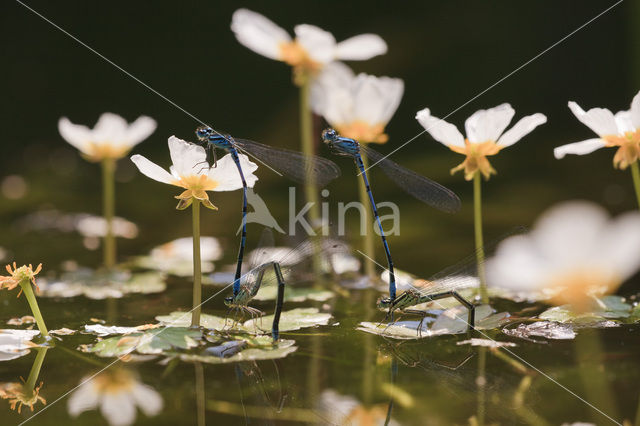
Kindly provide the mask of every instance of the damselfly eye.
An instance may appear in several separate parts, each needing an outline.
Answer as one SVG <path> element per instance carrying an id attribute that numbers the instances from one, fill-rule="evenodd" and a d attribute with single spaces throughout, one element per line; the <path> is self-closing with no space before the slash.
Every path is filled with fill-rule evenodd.
<path id="1" fill-rule="evenodd" d="M 334 129 L 332 129 L 328 128 L 330 129 L 325 129 L 322 134 L 322 138 L 325 142 L 330 141 L 336 138 L 337 135 Z"/>

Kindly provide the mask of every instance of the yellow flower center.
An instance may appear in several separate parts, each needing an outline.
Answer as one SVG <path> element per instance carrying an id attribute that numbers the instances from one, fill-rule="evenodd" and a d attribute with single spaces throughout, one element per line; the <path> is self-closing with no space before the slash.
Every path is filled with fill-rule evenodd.
<path id="1" fill-rule="evenodd" d="M 43 383 L 41 382 L 38 386 L 33 389 L 27 388 L 24 384 L 18 383 L 8 383 L 0 384 L 0 398 L 9 400 L 10 408 L 13 410 L 17 410 L 20 414 L 22 406 L 28 406 L 33 412 L 35 403 L 41 402 L 46 405 L 46 401 L 39 393 Z"/>
<path id="2" fill-rule="evenodd" d="M 120 144 L 116 145 L 109 142 L 90 142 L 84 157 L 89 161 L 94 162 L 99 162 L 105 159 L 119 159 L 124 157 L 130 151 L 131 147 L 125 144 Z"/>
<path id="3" fill-rule="evenodd" d="M 449 148 L 453 151 L 461 154 L 466 155 L 466 159 L 459 165 L 451 170 L 452 174 L 460 170 L 464 169 L 465 177 L 466 180 L 472 180 L 475 174 L 479 172 L 487 179 L 496 172 L 486 157 L 497 154 L 502 148 L 493 141 L 487 141 L 479 143 L 472 143 L 467 139 L 465 139 L 465 146 L 461 147 L 450 145 Z"/>
<path id="4" fill-rule="evenodd" d="M 631 164 L 637 161 L 640 157 L 640 130 L 629 131 L 622 135 L 607 135 L 603 137 L 608 147 L 619 147 L 613 159 L 614 167 L 621 169 L 625 169 Z"/>
<path id="5" fill-rule="evenodd" d="M 133 375 L 126 370 L 115 370 L 114 372 L 104 373 L 97 376 L 92 380 L 92 385 L 98 394 L 109 394 L 130 393 L 134 387 L 136 382 Z"/>
<path id="6" fill-rule="evenodd" d="M 174 198 L 181 200 L 176 208 L 180 209 L 184 209 L 189 206 L 194 199 L 199 200 L 206 207 L 214 210 L 218 209 L 210 201 L 207 192 L 214 189 L 219 186 L 219 182 L 215 181 L 205 174 L 196 175 L 184 176 L 179 179 L 172 182 L 172 184 L 186 189 L 180 194 Z"/>
<path id="7" fill-rule="evenodd" d="M 337 124 L 334 126 L 340 135 L 365 143 L 386 143 L 388 140 L 388 135 L 384 133 L 384 124 L 371 124 L 361 120 L 357 120 L 350 123 L 341 124 Z"/>
<path id="8" fill-rule="evenodd" d="M 0 289 L 5 288 L 8 290 L 14 289 L 24 281 L 29 281 L 39 290 L 34 277 L 42 270 L 42 264 L 39 264 L 35 270 L 33 270 L 32 264 L 20 266 L 18 269 L 15 262 L 13 262 L 13 270 L 10 265 L 6 265 L 6 269 L 10 276 L 0 276 Z M 22 288 L 18 295 L 19 297 L 22 292 Z"/>
<path id="9" fill-rule="evenodd" d="M 589 310 L 592 306 L 594 302 L 594 297 L 600 297 L 612 293 L 621 285 L 622 281 L 619 277 L 605 270 L 590 269 L 574 270 L 551 280 L 546 287 L 550 290 L 551 294 L 550 301 L 554 304 L 559 305 L 570 304 L 576 312 L 583 312 Z"/>
<path id="10" fill-rule="evenodd" d="M 320 70 L 322 64 L 311 59 L 307 51 L 296 40 L 291 42 L 281 43 L 279 46 L 281 60 L 290 65 L 296 68 L 302 68 L 314 72 Z"/>

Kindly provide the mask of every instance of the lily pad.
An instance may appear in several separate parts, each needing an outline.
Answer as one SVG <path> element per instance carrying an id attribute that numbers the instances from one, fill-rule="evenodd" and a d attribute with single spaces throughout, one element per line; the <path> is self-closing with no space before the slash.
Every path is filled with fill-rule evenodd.
<path id="1" fill-rule="evenodd" d="M 59 297 L 68 298 L 82 296 L 92 299 L 120 298 L 127 294 L 133 293 L 146 294 L 163 292 L 166 288 L 165 275 L 157 272 L 147 272 L 133 275 L 126 271 L 104 272 L 84 268 L 76 271 L 65 273 L 59 280 L 51 282 L 44 280 L 39 281 L 40 295 L 44 297 Z"/>
<path id="2" fill-rule="evenodd" d="M 160 354 L 179 349 L 185 350 L 198 346 L 202 338 L 202 333 L 198 330 L 181 327 L 167 327 L 142 333 L 138 332 L 129 334 L 122 336 L 116 336 L 100 341 L 93 345 L 85 345 L 80 348 L 85 352 L 94 353 L 102 357 L 117 357 L 127 355 L 135 351 L 141 354 Z"/>
<path id="3" fill-rule="evenodd" d="M 598 303 L 592 311 L 586 312 L 576 312 L 572 310 L 570 305 L 565 305 L 549 308 L 537 317 L 543 320 L 564 323 L 569 323 L 582 326 L 597 327 L 608 327 L 612 325 L 612 320 L 623 323 L 631 323 L 640 320 L 639 309 L 626 302 L 625 298 L 618 296 L 606 296 L 597 300 Z"/>
<path id="4" fill-rule="evenodd" d="M 294 346 L 295 341 L 291 340 L 280 340 L 274 344 L 268 336 L 261 336 L 246 342 L 248 343 L 245 348 L 229 356 L 220 356 L 216 352 L 209 348 L 202 354 L 197 355 L 193 354 L 180 354 L 179 358 L 184 361 L 201 362 L 212 364 L 223 364 L 246 361 L 269 360 L 283 358 L 297 350 L 297 346 Z"/>
<path id="5" fill-rule="evenodd" d="M 506 335 L 522 338 L 531 341 L 537 342 L 539 341 L 531 338 L 533 336 L 543 337 L 547 339 L 558 339 L 562 340 L 575 339 L 576 333 L 570 325 L 564 324 L 558 322 L 544 321 L 539 321 L 528 324 L 519 324 L 516 328 L 502 330 Z"/>
<path id="6" fill-rule="evenodd" d="M 0 332 L 0 361 L 6 361 L 18 358 L 28 354 L 30 348 L 37 347 L 37 345 L 30 340 L 41 333 L 37 330 L 2 329 Z"/>
<path id="7" fill-rule="evenodd" d="M 86 332 L 98 335 L 98 336 L 102 337 L 110 335 L 123 334 L 121 335 L 137 332 L 143 331 L 150 328 L 156 328 L 156 326 L 150 325 L 145 325 L 133 327 L 106 326 L 99 324 L 95 324 L 91 325 L 85 325 L 84 328 Z"/>
<path id="8" fill-rule="evenodd" d="M 224 318 L 212 315 L 202 314 L 200 324 L 203 327 L 212 330 L 230 332 L 237 331 L 250 334 L 257 334 L 270 333 L 273 320 L 273 315 L 269 315 L 245 321 L 243 324 L 235 324 L 232 318 Z M 297 330 L 302 328 L 311 327 L 318 325 L 326 325 L 331 317 L 329 313 L 322 313 L 316 308 L 299 308 L 282 312 L 280 319 L 279 328 L 281 332 Z M 190 325 L 191 319 L 191 315 L 183 312 L 172 312 L 171 314 L 163 316 L 158 316 L 155 318 L 167 327 L 186 327 Z"/>
<path id="9" fill-rule="evenodd" d="M 410 321 L 399 321 L 393 324 L 384 324 L 368 322 L 360 322 L 358 330 L 391 338 L 409 340 L 441 335 L 465 333 L 468 329 L 467 318 L 468 313 L 465 307 L 458 306 L 446 310 L 439 315 L 435 320 L 431 317 L 425 317 L 420 330 L 417 329 L 420 325 L 420 320 Z M 474 327 L 478 330 L 484 330 L 497 328 L 509 321 L 509 314 L 504 312 L 497 313 L 488 305 L 481 305 L 476 307 Z"/>
<path id="10" fill-rule="evenodd" d="M 328 300 L 334 296 L 333 292 L 326 290 L 322 290 L 311 288 L 299 288 L 288 286 L 285 291 L 284 302 L 302 302 L 308 300 L 322 302 Z M 261 288 L 253 299 L 260 301 L 275 300 L 277 296 L 277 286 L 266 286 Z"/>

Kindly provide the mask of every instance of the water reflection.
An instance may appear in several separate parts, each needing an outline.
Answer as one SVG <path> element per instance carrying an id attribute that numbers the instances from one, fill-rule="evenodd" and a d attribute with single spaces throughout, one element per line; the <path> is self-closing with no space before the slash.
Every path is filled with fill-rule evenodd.
<path id="1" fill-rule="evenodd" d="M 0 383 L 0 398 L 8 400 L 11 409 L 20 413 L 23 406 L 29 407 L 33 413 L 35 406 L 39 402 L 46 406 L 46 399 L 39 394 L 43 384 L 42 380 L 38 385 L 37 382 L 44 359 L 49 348 L 43 347 L 37 349 L 37 354 L 26 381 L 18 382 L 12 382 Z"/>
<path id="2" fill-rule="evenodd" d="M 163 410 L 163 400 L 160 394 L 153 388 L 140 382 L 133 371 L 120 367 L 114 367 L 98 374 L 94 377 L 88 376 L 81 380 L 81 384 L 70 396 L 67 405 L 67 410 L 72 417 L 76 417 L 83 412 L 99 408 L 101 413 L 111 426 L 124 426 L 133 424 L 137 416 L 136 405 L 147 416 L 155 416 Z"/>

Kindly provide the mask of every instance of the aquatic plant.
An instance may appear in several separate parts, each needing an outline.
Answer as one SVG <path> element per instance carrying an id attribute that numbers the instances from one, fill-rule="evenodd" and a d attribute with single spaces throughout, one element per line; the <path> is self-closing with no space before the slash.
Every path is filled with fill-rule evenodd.
<path id="1" fill-rule="evenodd" d="M 404 83 L 400 78 L 378 77 L 362 73 L 356 76 L 350 68 L 338 61 L 328 65 L 325 70 L 318 78 L 311 91 L 311 104 L 314 112 L 324 117 L 327 122 L 343 136 L 356 140 L 361 144 L 376 143 L 387 143 L 388 135 L 384 133 L 385 127 L 397 109 L 404 91 Z M 364 209 L 364 214 L 361 219 L 366 225 L 363 237 L 363 251 L 368 258 L 374 258 L 374 236 L 369 226 L 372 222 L 371 213 L 368 209 Z M 368 202 L 368 195 L 363 181 L 358 179 L 360 203 L 365 206 Z M 375 266 L 372 261 L 365 261 L 367 275 L 373 278 Z M 366 170 L 369 162 L 366 152 L 362 152 L 361 157 Z"/>
<path id="2" fill-rule="evenodd" d="M 582 312 L 604 305 L 599 299 L 608 294 L 614 293 L 622 283 L 640 269 L 640 212 L 627 213 L 612 219 L 604 208 L 589 202 L 576 201 L 562 203 L 547 210 L 537 221 L 529 234 L 510 237 L 503 241 L 497 248 L 495 257 L 486 262 L 487 280 L 490 286 L 513 289 L 520 292 L 541 291 L 547 296 L 549 302 L 558 305 L 570 304 L 573 311 Z"/>
<path id="3" fill-rule="evenodd" d="M 640 170 L 638 163 L 640 156 L 640 91 L 631 102 L 630 110 L 620 111 L 614 115 L 608 108 L 593 108 L 586 112 L 575 102 L 569 102 L 568 106 L 576 117 L 584 124 L 596 133 L 599 137 L 561 146 L 554 149 L 554 154 L 557 159 L 561 159 L 567 154 L 585 155 L 605 147 L 618 147 L 613 159 L 614 168 L 623 170 L 630 166 L 637 199 L 640 207 Z"/>
<path id="4" fill-rule="evenodd" d="M 245 9 L 238 9 L 233 14 L 231 28 L 239 42 L 255 52 L 268 58 L 285 62 L 293 68 L 293 82 L 300 90 L 300 124 L 302 152 L 308 157 L 314 154 L 312 115 L 310 98 L 312 83 L 328 64 L 338 60 L 366 60 L 387 52 L 387 44 L 376 34 L 362 34 L 337 43 L 332 34 L 316 26 L 305 24 L 298 25 L 293 29 L 296 35 L 295 40 L 283 29 L 261 14 Z M 312 202 L 312 207 L 309 212 L 312 225 L 317 226 L 320 219 L 320 207 L 312 175 L 305 186 L 305 194 L 308 202 Z"/>
<path id="5" fill-rule="evenodd" d="M 159 182 L 181 187 L 185 190 L 176 197 L 179 201 L 176 209 L 183 210 L 191 206 L 192 214 L 194 282 L 193 286 L 192 325 L 196 326 L 200 324 L 201 284 L 200 226 L 200 204 L 210 209 L 218 210 L 210 201 L 207 191 L 230 191 L 242 189 L 243 185 L 231 155 L 227 154 L 217 162 L 217 167 L 209 167 L 206 162 L 206 153 L 202 147 L 171 136 L 168 140 L 169 150 L 173 164 L 170 169 L 171 173 L 141 155 L 135 155 L 130 158 L 141 172 L 148 177 Z M 253 187 L 258 178 L 252 173 L 259 167 L 248 159 L 246 155 L 240 154 L 240 159 L 246 182 L 249 187 Z"/>
<path id="6" fill-rule="evenodd" d="M 61 118 L 58 123 L 58 131 L 66 141 L 80 151 L 82 157 L 91 162 L 100 162 L 102 169 L 103 201 L 103 215 L 106 222 L 106 231 L 104 235 L 103 262 L 105 268 L 112 268 L 116 262 L 116 247 L 112 224 L 115 211 L 115 193 L 114 176 L 117 160 L 126 156 L 133 147 L 148 138 L 156 129 L 156 121 L 144 115 L 129 124 L 121 116 L 111 113 L 103 113 L 94 127 L 90 129 L 83 125 L 74 124 L 66 117 Z"/>
<path id="7" fill-rule="evenodd" d="M 39 264 L 34 270 L 31 264 L 18 267 L 14 261 L 12 270 L 11 265 L 6 265 L 6 269 L 9 274 L 8 276 L 0 276 L 0 289 L 12 290 L 20 286 L 20 290 L 17 297 L 24 293 L 40 332 L 44 337 L 48 337 L 48 331 L 38 305 L 32 286 L 39 290 L 36 282 L 35 277 L 42 269 L 42 264 Z"/>
<path id="8" fill-rule="evenodd" d="M 480 290 L 483 303 L 488 302 L 485 277 L 482 268 L 484 261 L 481 200 L 481 175 L 487 180 L 496 172 L 486 157 L 498 154 L 501 150 L 514 144 L 537 127 L 547 121 L 546 116 L 540 113 L 523 117 L 510 129 L 504 132 L 515 114 L 514 109 L 507 102 L 491 109 L 477 111 L 465 121 L 466 139 L 455 126 L 443 120 L 432 116 L 428 108 L 418 111 L 416 115 L 416 119 L 434 139 L 448 147 L 453 151 L 466 156 L 465 160 L 459 165 L 451 170 L 452 174 L 460 170 L 464 170 L 464 176 L 467 181 L 474 181 L 474 217 L 475 239 L 477 258 L 480 269 Z"/>

